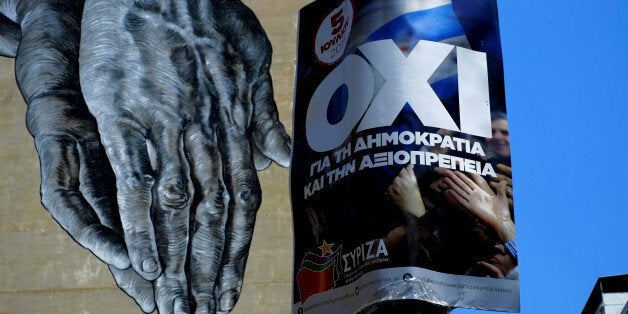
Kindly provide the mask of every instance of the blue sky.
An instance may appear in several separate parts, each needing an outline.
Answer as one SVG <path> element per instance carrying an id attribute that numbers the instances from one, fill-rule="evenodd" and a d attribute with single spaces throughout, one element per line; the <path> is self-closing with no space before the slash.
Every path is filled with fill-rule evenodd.
<path id="1" fill-rule="evenodd" d="M 598 277 L 628 273 L 628 192 L 626 186 L 628 154 L 628 96 L 628 0 L 583 1 L 499 0 L 499 13 L 506 82 L 506 92 L 514 177 L 515 206 L 520 262 L 521 290 L 521 313 L 580 313 Z M 457 309 L 456 314 L 481 312 Z"/>

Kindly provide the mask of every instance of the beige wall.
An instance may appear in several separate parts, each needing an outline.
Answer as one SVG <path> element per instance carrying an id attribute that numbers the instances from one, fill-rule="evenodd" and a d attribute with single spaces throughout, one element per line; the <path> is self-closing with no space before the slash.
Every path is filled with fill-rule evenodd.
<path id="1" fill-rule="evenodd" d="M 0 313 L 142 313 L 132 300 L 117 288 L 106 266 L 75 243 L 52 219 L 39 202 L 39 172 L 38 161 L 31 138 L 24 125 L 25 105 L 15 85 L 12 59 L 0 58 L 0 286 Z M 258 215 L 254 238 L 245 277 L 243 293 L 233 313 L 288 313 L 291 301 L 292 237 L 292 225 L 288 189 L 288 170 L 274 166 L 260 174 L 263 191 L 263 203 Z M 244 0 L 258 15 L 272 42 L 274 51 L 272 72 L 276 98 L 282 120 L 290 133 L 296 44 L 296 12 L 310 0 Z"/>

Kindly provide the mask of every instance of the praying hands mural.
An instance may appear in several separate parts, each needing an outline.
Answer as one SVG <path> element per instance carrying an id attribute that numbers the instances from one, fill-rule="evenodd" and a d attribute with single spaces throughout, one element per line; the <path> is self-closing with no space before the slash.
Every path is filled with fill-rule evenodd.
<path id="1" fill-rule="evenodd" d="M 225 313 L 231 311 L 240 293 L 257 210 L 261 201 L 261 190 L 256 171 L 264 169 L 273 161 L 282 166 L 289 166 L 290 140 L 278 118 L 269 71 L 271 56 L 270 44 L 255 15 L 240 1 L 205 0 L 94 0 L 78 1 L 56 0 L 0 0 L 0 55 L 14 57 L 17 84 L 28 107 L 26 121 L 40 158 L 42 203 L 51 215 L 72 238 L 108 265 L 119 287 L 133 298 L 144 312 L 177 313 Z"/>

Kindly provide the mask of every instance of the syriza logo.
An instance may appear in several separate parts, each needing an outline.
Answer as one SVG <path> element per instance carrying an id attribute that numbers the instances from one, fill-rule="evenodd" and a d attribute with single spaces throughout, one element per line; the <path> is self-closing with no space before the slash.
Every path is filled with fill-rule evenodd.
<path id="1" fill-rule="evenodd" d="M 315 41 L 315 54 L 318 60 L 327 64 L 332 64 L 340 60 L 346 48 L 354 17 L 354 9 L 351 0 L 347 0 L 327 15 L 319 27 Z"/>

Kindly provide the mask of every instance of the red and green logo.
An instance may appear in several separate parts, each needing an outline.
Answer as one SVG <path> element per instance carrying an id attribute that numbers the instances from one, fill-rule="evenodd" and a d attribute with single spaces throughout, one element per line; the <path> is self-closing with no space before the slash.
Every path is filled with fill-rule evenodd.
<path id="1" fill-rule="evenodd" d="M 323 245 L 319 247 L 322 250 L 320 255 L 310 252 L 305 255 L 302 260 L 297 274 L 296 279 L 298 285 L 301 303 L 303 303 L 311 296 L 315 294 L 327 291 L 335 287 L 335 283 L 334 276 L 337 258 L 339 257 L 340 248 L 334 251 L 332 249 L 334 243 L 328 243 L 323 240 Z"/>

